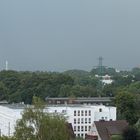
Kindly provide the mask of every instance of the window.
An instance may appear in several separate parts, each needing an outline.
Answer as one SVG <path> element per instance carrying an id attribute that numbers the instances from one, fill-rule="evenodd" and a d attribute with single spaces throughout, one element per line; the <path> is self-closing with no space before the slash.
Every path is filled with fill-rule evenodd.
<path id="1" fill-rule="evenodd" d="M 85 118 L 85 125 L 87 122 L 87 118 Z"/>
<path id="2" fill-rule="evenodd" d="M 85 126 L 85 131 L 87 131 L 87 126 Z"/>
<path id="3" fill-rule="evenodd" d="M 84 131 L 84 127 L 82 125 L 81 127 L 81 131 Z"/>
<path id="4" fill-rule="evenodd" d="M 81 137 L 83 137 L 83 134 L 81 134 Z"/>
<path id="5" fill-rule="evenodd" d="M 66 113 L 66 110 L 62 110 L 62 113 Z"/>
<path id="6" fill-rule="evenodd" d="M 88 131 L 92 130 L 91 129 L 91 126 L 89 126 L 89 130 Z"/>
<path id="7" fill-rule="evenodd" d="M 78 118 L 78 124 L 80 124 L 80 118 Z"/>
<path id="8" fill-rule="evenodd" d="M 85 112 L 85 116 L 87 116 L 87 109 Z"/>
<path id="9" fill-rule="evenodd" d="M 89 123 L 91 123 L 91 118 L 89 118 Z"/>
<path id="10" fill-rule="evenodd" d="M 91 110 L 89 110 L 89 116 L 91 116 Z"/>
<path id="11" fill-rule="evenodd" d="M 81 114 L 82 117 L 84 115 L 84 111 L 82 109 Z"/>
<path id="12" fill-rule="evenodd" d="M 76 124 L 76 119 L 74 117 L 74 124 Z"/>
<path id="13" fill-rule="evenodd" d="M 74 111 L 74 116 L 76 116 L 76 111 Z"/>
<path id="14" fill-rule="evenodd" d="M 83 124 L 84 123 L 84 119 L 82 117 L 81 119 L 81 123 Z"/>
<path id="15" fill-rule="evenodd" d="M 57 113 L 57 110 L 55 110 L 55 113 Z"/>
<path id="16" fill-rule="evenodd" d="M 101 120 L 104 120 L 104 117 L 102 117 Z"/>
<path id="17" fill-rule="evenodd" d="M 102 112 L 102 109 L 100 107 L 99 112 Z"/>
<path id="18" fill-rule="evenodd" d="M 80 131 L 80 126 L 78 126 L 78 131 Z"/>
<path id="19" fill-rule="evenodd" d="M 80 134 L 77 134 L 78 137 L 80 137 Z"/>
<path id="20" fill-rule="evenodd" d="M 76 131 L 76 126 L 74 126 L 74 131 Z"/>
<path id="21" fill-rule="evenodd" d="M 106 120 L 109 118 L 105 117 L 105 121 Z"/>
<path id="22" fill-rule="evenodd" d="M 58 101 L 57 100 L 57 104 L 60 104 L 62 102 Z"/>
<path id="23" fill-rule="evenodd" d="M 78 116 L 80 116 L 80 111 L 78 109 Z"/>

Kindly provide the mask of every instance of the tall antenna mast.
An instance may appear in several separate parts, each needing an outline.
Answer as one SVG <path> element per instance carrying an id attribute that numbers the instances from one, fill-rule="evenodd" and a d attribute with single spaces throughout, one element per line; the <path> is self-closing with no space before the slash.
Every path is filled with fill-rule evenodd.
<path id="1" fill-rule="evenodd" d="M 6 63 L 5 67 L 6 65 L 5 70 L 8 71 L 8 61 L 6 59 Z"/>

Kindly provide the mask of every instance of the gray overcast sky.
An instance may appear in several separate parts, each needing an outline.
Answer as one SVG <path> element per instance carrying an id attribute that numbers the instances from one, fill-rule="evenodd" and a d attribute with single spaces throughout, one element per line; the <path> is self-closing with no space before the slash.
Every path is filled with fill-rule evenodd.
<path id="1" fill-rule="evenodd" d="M 1 0 L 0 3 L 0 69 L 4 68 L 5 59 L 9 61 L 9 68 L 17 70 L 38 70 L 61 71 L 72 69 L 76 69 L 91 70 L 98 62 L 97 58 L 101 55 L 104 59 L 103 64 L 120 69 L 128 69 L 140 65 L 140 4 L 140 0 Z"/>

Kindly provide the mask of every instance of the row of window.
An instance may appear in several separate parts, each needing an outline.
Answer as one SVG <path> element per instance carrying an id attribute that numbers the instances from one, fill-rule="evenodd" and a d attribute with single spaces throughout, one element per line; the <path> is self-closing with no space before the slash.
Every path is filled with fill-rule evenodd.
<path id="1" fill-rule="evenodd" d="M 74 112 L 74 116 L 91 116 L 91 110 L 86 111 L 88 110 L 83 111 L 85 110 L 83 110 L 79 111 L 81 110 L 76 111 L 75 109 Z"/>
<path id="2" fill-rule="evenodd" d="M 74 124 L 85 124 L 89 123 L 90 125 L 91 121 L 91 118 L 80 118 L 82 119 L 78 118 L 79 119 L 74 118 Z"/>
<path id="3" fill-rule="evenodd" d="M 74 126 L 74 131 L 83 131 L 81 132 L 86 131 L 90 131 L 91 127 L 92 126 Z"/>
<path id="4" fill-rule="evenodd" d="M 91 116 L 91 110 L 84 110 L 86 111 L 83 110 L 79 111 L 81 110 L 76 111 L 75 109 L 74 112 L 74 116 Z M 66 110 L 62 110 L 62 113 L 66 113 Z M 102 109 L 100 107 L 99 112 L 102 112 Z M 57 113 L 57 110 L 53 111 L 56 113 Z"/>
<path id="5" fill-rule="evenodd" d="M 62 113 L 66 113 L 66 110 L 62 110 L 61 114 Z M 56 113 L 61 113 L 56 110 L 53 111 Z"/>
<path id="6" fill-rule="evenodd" d="M 84 138 L 85 136 L 85 134 L 78 133 L 77 135 L 76 133 L 76 137 L 80 137 Z"/>
<path id="7" fill-rule="evenodd" d="M 106 117 L 101 117 L 100 121 L 101 120 L 108 120 L 108 118 Z"/>

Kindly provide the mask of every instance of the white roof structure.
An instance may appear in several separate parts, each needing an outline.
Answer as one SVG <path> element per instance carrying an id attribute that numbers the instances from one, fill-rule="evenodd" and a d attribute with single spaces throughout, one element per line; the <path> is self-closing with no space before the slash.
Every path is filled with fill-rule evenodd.
<path id="1" fill-rule="evenodd" d="M 7 107 L 1 106 L 0 107 L 0 129 L 1 135 L 9 136 L 13 135 L 15 124 L 16 126 L 16 121 L 21 118 L 21 110 L 17 109 L 11 109 Z"/>

